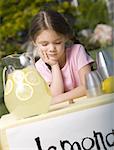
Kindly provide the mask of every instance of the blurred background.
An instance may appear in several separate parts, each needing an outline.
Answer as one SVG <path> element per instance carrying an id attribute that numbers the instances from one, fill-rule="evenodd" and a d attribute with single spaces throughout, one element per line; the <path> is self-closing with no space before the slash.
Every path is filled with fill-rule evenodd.
<path id="1" fill-rule="evenodd" d="M 75 32 L 79 39 L 86 47 L 88 51 L 89 51 L 113 45 L 112 38 L 113 40 L 113 33 L 112 35 L 114 24 L 114 17 L 113 19 L 114 14 L 113 10 L 114 2 L 113 0 L 11 0 L 3 1 L 5 0 L 0 0 L 0 58 L 13 53 L 21 53 L 28 50 L 31 50 L 32 48 L 28 40 L 28 30 L 31 20 L 32 17 L 41 10 L 44 9 L 53 9 L 65 15 L 70 22 Z"/>
<path id="2" fill-rule="evenodd" d="M 73 28 L 76 35 L 80 41 L 86 48 L 93 58 L 95 59 L 96 53 L 97 52 L 102 49 L 108 49 L 109 51 L 113 51 L 114 41 L 114 6 L 114 0 L 5 0 L 0 0 L 0 116 L 8 112 L 7 111 L 3 102 L 3 94 L 2 75 L 3 67 L 2 62 L 2 58 L 8 55 L 16 53 L 22 53 L 28 51 L 28 52 L 32 52 L 34 48 L 32 44 L 29 42 L 28 37 L 28 31 L 32 17 L 36 14 L 41 10 L 52 9 L 57 11 L 63 14 L 68 20 L 71 24 L 72 28 Z"/>

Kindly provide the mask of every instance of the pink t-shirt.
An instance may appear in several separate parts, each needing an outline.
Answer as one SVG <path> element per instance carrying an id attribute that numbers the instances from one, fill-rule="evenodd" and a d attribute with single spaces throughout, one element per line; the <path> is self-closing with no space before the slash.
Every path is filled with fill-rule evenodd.
<path id="1" fill-rule="evenodd" d="M 86 52 L 83 46 L 79 44 L 75 44 L 71 47 L 66 49 L 66 62 L 64 66 L 61 70 L 61 71 L 63 78 L 64 85 L 65 91 L 68 91 L 80 85 L 80 83 L 79 70 L 86 65 L 92 62 L 93 62 L 93 60 Z M 52 75 L 51 71 L 48 67 L 43 61 L 44 60 L 40 59 L 35 63 L 36 68 L 41 75 L 47 83 L 51 83 L 52 81 Z"/>

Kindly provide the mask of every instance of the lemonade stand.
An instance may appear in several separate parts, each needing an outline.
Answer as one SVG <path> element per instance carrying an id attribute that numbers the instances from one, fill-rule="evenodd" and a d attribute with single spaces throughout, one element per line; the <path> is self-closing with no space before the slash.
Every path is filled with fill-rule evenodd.
<path id="1" fill-rule="evenodd" d="M 74 99 L 74 103 L 70 104 L 67 102 L 60 103 L 55 105 L 50 105 L 51 101 L 51 96 L 50 91 L 47 85 L 39 74 L 34 67 L 33 63 L 30 58 L 26 60 L 24 59 L 28 56 L 24 55 L 13 57 L 15 59 L 19 58 L 19 62 L 15 60 L 16 64 L 9 64 L 8 68 L 4 69 L 4 86 L 5 91 L 4 96 L 5 103 L 10 113 L 1 117 L 0 122 L 0 150 L 92 150 L 114 150 L 114 87 L 113 83 L 114 79 L 114 76 L 110 75 L 101 82 L 103 93 L 98 94 L 95 86 L 99 86 L 99 82 L 92 82 L 96 80 L 94 80 L 95 74 L 91 76 L 91 83 L 93 84 L 88 84 L 88 93 L 89 95 L 80 98 Z M 108 75 L 106 69 L 103 73 L 103 69 L 101 75 Z M 90 92 L 90 91 L 94 92 L 90 96 Z M 19 65 L 21 60 L 21 66 Z M 89 90 L 90 86 L 92 90 Z M 92 87 L 91 85 L 96 85 Z"/>

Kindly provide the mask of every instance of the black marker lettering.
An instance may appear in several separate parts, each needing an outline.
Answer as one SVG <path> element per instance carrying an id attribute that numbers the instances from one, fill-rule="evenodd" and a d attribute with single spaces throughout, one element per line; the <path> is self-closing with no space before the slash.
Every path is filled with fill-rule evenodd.
<path id="1" fill-rule="evenodd" d="M 87 137 L 83 139 L 82 142 L 82 146 L 84 150 L 91 150 L 94 146 L 95 144 L 93 139 L 89 137 Z M 87 148 L 85 148 L 84 143 L 85 140 L 89 140 L 88 139 L 91 141 L 91 145 Z"/>
<path id="2" fill-rule="evenodd" d="M 74 142 L 72 145 L 69 141 L 65 140 L 67 141 L 60 141 L 60 143 L 62 150 L 68 150 L 65 148 L 65 144 L 68 144 L 71 148 L 71 150 L 74 150 L 74 145 L 76 145 L 78 149 L 76 150 L 81 150 L 81 147 L 79 143 L 78 142 Z"/>
<path id="3" fill-rule="evenodd" d="M 101 132 L 97 132 L 93 131 L 94 135 L 97 148 L 97 150 L 101 150 L 99 142 L 98 137 L 99 136 L 103 145 L 104 149 L 104 150 L 108 150 L 107 149 L 104 142 L 103 136 Z"/>

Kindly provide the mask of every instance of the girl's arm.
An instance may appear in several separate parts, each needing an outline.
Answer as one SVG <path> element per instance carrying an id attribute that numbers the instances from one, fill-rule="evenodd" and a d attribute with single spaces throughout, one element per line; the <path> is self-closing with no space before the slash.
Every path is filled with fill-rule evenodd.
<path id="1" fill-rule="evenodd" d="M 64 92 L 64 86 L 61 72 L 60 68 L 58 63 L 55 64 L 51 66 L 52 76 L 52 82 L 50 86 L 51 91 L 52 95 L 52 96 L 56 96 Z"/>
<path id="2" fill-rule="evenodd" d="M 44 60 L 43 61 L 51 66 L 52 76 L 52 81 L 50 85 L 49 85 L 51 90 L 52 96 L 56 96 L 64 92 L 64 86 L 61 72 L 58 61 L 57 61 L 56 57 L 51 57 L 50 59 L 45 51 L 41 51 L 40 53 L 40 57 Z"/>
<path id="3" fill-rule="evenodd" d="M 85 75 L 91 71 L 90 65 L 88 65 L 84 66 L 84 67 L 80 69 L 79 73 L 81 82 L 80 86 L 77 87 L 73 89 L 72 90 L 65 93 L 60 94 L 57 96 L 53 97 L 52 104 L 56 104 L 57 103 L 66 101 L 76 99 L 74 98 L 78 98 L 82 96 L 86 95 L 85 79 Z"/>

